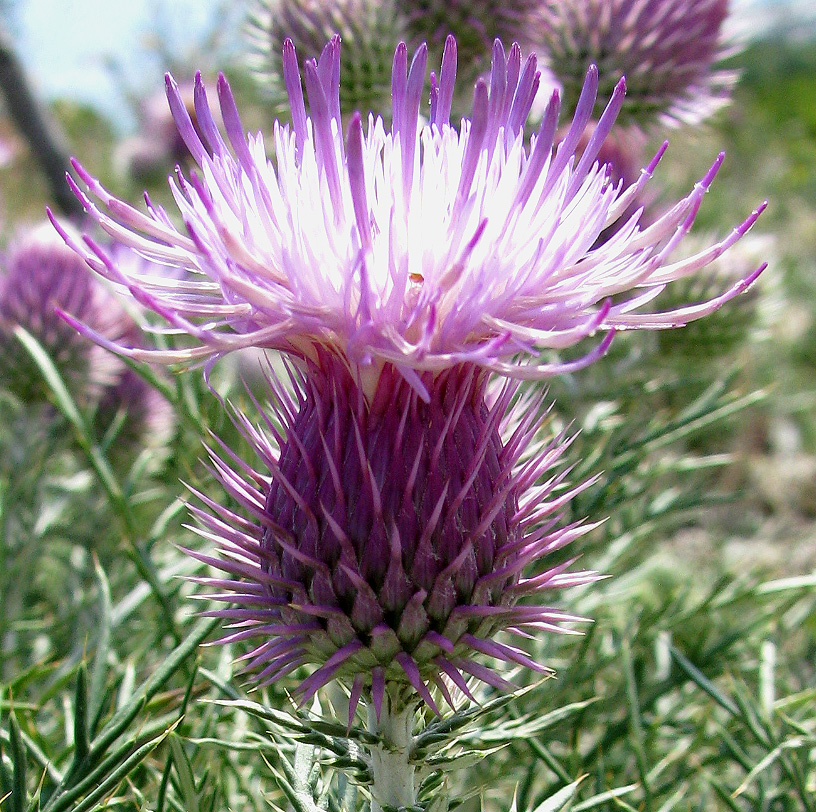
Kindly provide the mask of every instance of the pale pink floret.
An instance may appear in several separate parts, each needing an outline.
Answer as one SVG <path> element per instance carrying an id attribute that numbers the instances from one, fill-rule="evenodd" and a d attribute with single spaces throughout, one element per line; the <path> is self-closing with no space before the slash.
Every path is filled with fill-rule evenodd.
<path id="1" fill-rule="evenodd" d="M 424 122 L 421 111 L 427 51 L 421 46 L 409 66 L 405 44 L 395 50 L 393 80 L 393 125 L 387 133 L 380 118 L 352 116 L 344 139 L 339 103 L 340 42 L 335 36 L 318 59 L 305 62 L 303 76 L 310 106 L 307 115 L 294 46 L 284 45 L 283 67 L 292 110 L 292 125 L 274 124 L 274 161 L 268 158 L 262 135 L 245 134 L 227 80 L 221 75 L 217 86 L 226 142 L 213 119 L 200 76 L 195 89 L 196 131 L 174 81 L 167 76 L 167 96 L 180 133 L 202 172 L 187 179 L 179 171 L 170 184 L 185 225 L 182 231 L 148 199 L 146 214 L 113 197 L 77 163 L 75 169 L 101 208 L 70 181 L 88 211 L 108 234 L 151 260 L 184 270 L 182 279 L 135 275 L 117 266 L 92 239 L 75 246 L 98 273 L 129 289 L 137 300 L 199 343 L 186 349 L 149 351 L 114 347 L 86 326 L 76 325 L 95 340 L 131 357 L 170 363 L 212 359 L 242 347 L 261 346 L 302 354 L 316 344 L 341 353 L 358 369 L 392 363 L 422 392 L 419 373 L 469 363 L 516 378 L 541 378 L 591 362 L 605 351 L 615 329 L 677 327 L 711 312 L 750 285 L 762 269 L 750 273 L 716 298 L 666 312 L 649 312 L 645 307 L 669 282 L 695 273 L 719 256 L 752 226 L 764 204 L 711 249 L 672 263 L 671 254 L 691 226 L 701 202 L 722 161 L 722 155 L 689 194 L 649 227 L 639 227 L 639 210 L 607 241 L 596 245 L 598 234 L 625 212 L 657 166 L 665 144 L 629 189 L 610 184 L 607 168 L 594 160 L 623 102 L 624 82 L 619 82 L 580 160 L 574 155 L 592 113 L 599 81 L 595 67 L 589 69 L 572 125 L 562 143 L 553 146 L 560 104 L 557 92 L 551 96 L 537 133 L 526 146 L 523 128 L 538 86 L 535 55 L 523 60 L 517 44 L 507 53 L 495 43 L 491 75 L 475 85 L 472 117 L 456 129 L 448 123 L 456 69 L 456 44 L 448 38 L 438 79 L 432 73 L 430 118 Z M 542 363 L 539 351 L 569 347 L 599 330 L 608 334 L 587 356 L 570 363 Z"/>

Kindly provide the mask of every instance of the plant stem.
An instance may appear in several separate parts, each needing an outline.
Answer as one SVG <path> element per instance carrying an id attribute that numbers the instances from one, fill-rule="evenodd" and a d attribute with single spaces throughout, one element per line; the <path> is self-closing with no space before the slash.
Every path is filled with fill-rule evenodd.
<path id="1" fill-rule="evenodd" d="M 371 787 L 371 812 L 383 812 L 383 808 L 415 807 L 417 802 L 416 793 L 415 768 L 410 759 L 413 739 L 412 735 L 416 705 L 412 702 L 400 707 L 386 691 L 378 721 L 372 704 L 368 705 L 369 730 L 380 737 L 381 743 L 370 750 L 373 781 Z"/>

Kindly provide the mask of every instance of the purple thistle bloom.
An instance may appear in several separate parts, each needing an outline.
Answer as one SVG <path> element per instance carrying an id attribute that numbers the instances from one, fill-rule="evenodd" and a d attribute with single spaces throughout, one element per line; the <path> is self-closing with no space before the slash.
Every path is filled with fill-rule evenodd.
<path id="1" fill-rule="evenodd" d="M 94 408 L 97 426 L 102 431 L 120 410 L 128 412 L 125 431 L 118 436 L 143 441 L 147 436 L 155 446 L 167 440 L 174 425 L 174 416 L 168 402 L 139 376 L 104 348 L 89 343 L 57 313 L 69 311 L 107 339 L 129 347 L 142 346 L 142 331 L 115 294 L 98 283 L 81 257 L 64 243 L 47 223 L 21 234 L 2 261 L 0 286 L 0 385 L 27 403 L 46 401 L 50 395 L 40 373 L 14 336 L 15 329 L 21 327 L 31 334 L 42 346 L 79 404 Z"/>
<path id="2" fill-rule="evenodd" d="M 294 48 L 288 42 L 284 51 L 285 79 L 291 95 L 293 126 L 274 126 L 276 165 L 266 157 L 262 135 L 245 136 L 229 87 L 222 75 L 217 88 L 231 150 L 216 128 L 201 81 L 196 86 L 196 120 L 206 142 L 202 143 L 171 78 L 167 80 L 168 96 L 181 133 L 203 173 L 186 179 L 179 172 L 171 185 L 186 227 L 180 232 L 163 210 L 149 203 L 147 215 L 116 199 L 76 163 L 81 178 L 109 212 L 98 209 L 72 180 L 77 195 L 105 231 L 146 258 L 185 271 L 181 279 L 138 276 L 119 266 L 91 240 L 72 244 L 101 275 L 130 290 L 140 303 L 201 344 L 173 351 L 122 350 L 87 327 L 77 326 L 97 341 L 134 358 L 171 362 L 213 358 L 243 347 L 260 346 L 303 355 L 311 345 L 334 347 L 369 378 L 386 362 L 394 363 L 426 398 L 418 373 L 468 363 L 518 378 L 541 378 L 591 362 L 604 352 L 612 333 L 588 356 L 571 364 L 541 363 L 540 349 L 563 349 L 600 330 L 677 327 L 709 313 L 746 288 L 759 275 L 756 270 L 713 299 L 662 313 L 641 312 L 666 284 L 699 271 L 741 237 L 757 219 L 763 205 L 721 241 L 693 256 L 672 264 L 671 253 L 689 229 L 723 155 L 693 190 L 648 228 L 640 229 L 637 211 L 610 240 L 593 249 L 599 234 L 622 214 L 652 174 L 665 145 L 628 189 L 609 182 L 607 169 L 594 161 L 624 99 L 622 80 L 578 162 L 572 156 L 590 119 L 597 89 L 597 70 L 590 68 L 575 118 L 564 140 L 553 150 L 559 107 L 558 94 L 552 94 L 536 138 L 525 148 L 523 127 L 538 85 L 535 56 L 523 61 L 516 45 L 507 56 L 497 41 L 490 81 L 475 84 L 473 117 L 457 131 L 447 123 L 456 69 L 456 43 L 449 38 L 439 80 L 432 78 L 430 119 L 421 125 L 418 112 L 425 79 L 426 49 L 419 48 L 409 68 L 405 46 L 396 48 L 393 78 L 393 125 L 389 133 L 371 116 L 366 136 L 359 115 L 352 117 L 347 140 L 342 138 L 339 105 L 339 39 L 329 42 L 319 61 L 304 64 L 312 116 L 306 116 Z"/>
<path id="3" fill-rule="evenodd" d="M 603 80 L 599 95 L 604 101 L 612 96 L 615 82 L 622 76 L 626 76 L 628 96 L 620 117 L 628 122 L 649 125 L 659 118 L 664 124 L 695 124 L 710 116 L 727 102 L 736 78 L 735 71 L 713 68 L 713 64 L 727 55 L 720 32 L 728 11 L 728 0 L 559 0 L 540 4 L 533 39 L 548 56 L 548 62 L 563 84 L 567 105 L 576 104 L 581 90 L 586 64 L 596 63 Z"/>
<path id="4" fill-rule="evenodd" d="M 520 649 L 494 637 L 500 630 L 523 636 L 537 630 L 561 630 L 576 618 L 550 607 L 518 602 L 554 588 L 591 582 L 596 574 L 567 572 L 569 561 L 524 578 L 521 570 L 587 531 L 588 524 L 560 525 L 560 511 L 582 486 L 568 490 L 559 463 L 565 443 L 541 444 L 542 394 L 520 397 L 517 382 L 581 367 L 603 354 L 616 328 L 673 328 L 711 312 L 752 283 L 757 270 L 710 300 L 658 313 L 641 311 L 671 281 L 689 276 L 720 255 L 752 226 L 758 210 L 718 244 L 675 264 L 669 257 L 688 229 L 721 161 L 667 214 L 643 230 L 635 212 L 608 241 L 596 246 L 599 234 L 625 210 L 655 169 L 663 148 L 629 188 L 610 182 L 608 170 L 594 160 L 624 99 L 621 81 L 578 161 L 574 156 L 595 104 L 598 71 L 590 69 L 576 115 L 563 141 L 554 149 L 560 98 L 553 93 L 536 137 L 525 147 L 523 129 L 539 82 L 535 59 L 495 43 L 491 76 L 475 86 L 473 117 L 456 130 L 448 124 L 456 70 L 456 42 L 448 38 L 439 77 L 432 76 L 428 123 L 419 121 L 428 52 L 421 46 L 409 66 L 406 46 L 398 46 L 393 62 L 391 131 L 371 115 L 366 134 L 356 113 L 343 139 L 339 101 L 340 47 L 336 37 L 303 70 L 312 116 L 307 115 L 294 47 L 286 42 L 282 61 L 294 123 L 274 126 L 275 163 L 267 159 L 261 135 L 245 136 L 227 81 L 219 79 L 218 94 L 228 143 L 221 137 L 199 79 L 194 96 L 199 137 L 170 77 L 167 94 L 181 134 L 203 173 L 172 182 L 185 230 L 149 202 L 147 215 L 114 198 L 77 164 L 77 172 L 106 212 L 71 182 L 86 208 L 105 231 L 144 257 L 182 270 L 178 278 L 132 272 L 89 239 L 71 243 L 95 269 L 198 343 L 166 352 L 122 348 L 68 315 L 80 331 L 121 354 L 163 362 L 208 362 L 241 347 L 266 347 L 288 355 L 289 382 L 270 379 L 272 403 L 259 428 L 240 413 L 235 418 L 264 464 L 259 472 L 228 449 L 212 455 L 214 470 L 240 509 L 222 508 L 201 494 L 206 510 L 194 508 L 203 534 L 221 547 L 221 557 L 191 553 L 228 577 L 205 579 L 231 607 L 216 612 L 236 624 L 225 640 L 262 639 L 245 659 L 262 682 L 274 681 L 306 664 L 316 669 L 299 685 L 303 702 L 333 677 L 349 684 L 352 712 L 363 693 L 379 712 L 386 684 L 415 693 L 436 709 L 431 684 L 452 704 L 449 683 L 468 693 L 467 676 L 502 688 L 508 683 L 474 658 L 481 654 L 544 671 Z M 544 362 L 539 351 L 565 349 L 601 329 L 608 333 L 593 350 L 575 362 Z M 487 392 L 491 372 L 508 377 L 496 395 Z"/>
<path id="5" fill-rule="evenodd" d="M 14 330 L 20 326 L 37 339 L 65 380 L 74 397 L 83 405 L 95 404 L 106 386 L 112 384 L 123 365 L 114 356 L 88 343 L 55 312 L 56 307 L 69 311 L 109 340 L 117 340 L 122 337 L 121 324 L 122 310 L 110 307 L 112 297 L 94 278 L 81 258 L 64 244 L 50 228 L 44 226 L 27 231 L 18 237 L 2 261 L 0 280 L 0 381 L 4 387 L 28 403 L 47 399 L 43 377 L 14 338 Z"/>

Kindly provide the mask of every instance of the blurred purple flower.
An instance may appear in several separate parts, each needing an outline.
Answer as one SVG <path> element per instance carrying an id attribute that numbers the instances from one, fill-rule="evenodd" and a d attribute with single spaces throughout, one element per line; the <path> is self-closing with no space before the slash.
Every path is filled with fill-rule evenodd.
<path id="1" fill-rule="evenodd" d="M 83 405 L 95 405 L 105 387 L 112 384 L 123 365 L 116 357 L 87 342 L 55 312 L 55 307 L 68 310 L 109 340 L 118 340 L 121 336 L 121 309 L 110 309 L 111 295 L 95 280 L 84 261 L 46 225 L 26 231 L 18 236 L 3 259 L 0 280 L 0 377 L 3 387 L 25 401 L 40 401 L 48 399 L 42 375 L 17 341 L 13 332 L 20 326 L 37 339 L 65 380 L 73 396 Z"/>
<path id="2" fill-rule="evenodd" d="M 188 165 L 192 160 L 186 145 L 180 135 L 174 119 L 167 106 L 165 94 L 157 92 L 144 99 L 139 106 L 138 125 L 138 133 L 124 140 L 117 147 L 114 160 L 122 172 L 138 180 L 150 179 L 158 175 L 164 177 L 175 164 Z M 179 93 L 194 121 L 193 83 L 189 80 L 179 88 Z"/>
<path id="3" fill-rule="evenodd" d="M 558 464 L 565 442 L 541 443 L 542 393 L 520 396 L 517 382 L 581 367 L 603 354 L 615 328 L 672 328 L 711 312 L 751 284 L 758 270 L 707 301 L 659 313 L 640 312 L 669 282 L 691 275 L 727 250 L 756 220 L 757 211 L 723 240 L 677 264 L 669 256 L 689 228 L 722 158 L 690 193 L 650 227 L 641 230 L 636 212 L 611 239 L 594 248 L 600 232 L 628 207 L 657 164 L 662 151 L 626 190 L 595 159 L 624 98 L 621 82 L 578 160 L 574 156 L 596 101 L 597 71 L 590 69 L 574 121 L 562 142 L 553 150 L 560 99 L 553 93 L 536 137 L 525 148 L 523 128 L 539 82 L 535 59 L 495 43 L 491 76 L 475 85 L 473 117 L 457 132 L 448 122 L 456 68 L 456 43 L 448 38 L 440 75 L 431 77 L 431 105 L 427 124 L 419 120 L 427 51 L 420 47 L 410 66 L 404 44 L 394 54 L 392 127 L 370 116 L 366 136 L 358 113 L 341 136 L 339 38 L 304 67 L 311 117 L 306 114 L 294 47 L 287 40 L 282 61 L 294 124 L 274 126 L 275 164 L 267 159 L 261 135 L 245 137 L 228 84 L 222 76 L 217 89 L 229 147 L 220 134 L 198 80 L 194 100 L 201 141 L 171 78 L 167 94 L 180 132 L 203 172 L 172 184 L 185 231 L 149 201 L 147 215 L 114 198 L 78 164 L 76 169 L 107 214 L 74 185 L 86 208 L 105 231 L 146 258 L 184 271 L 179 278 L 131 272 L 87 237 L 84 246 L 67 237 L 93 268 L 197 342 L 194 346 L 152 351 L 122 348 L 71 316 L 79 331 L 121 354 L 164 362 L 210 362 L 240 347 L 269 347 L 287 355 L 288 381 L 269 376 L 272 404 L 257 427 L 242 413 L 235 418 L 264 464 L 260 472 L 227 448 L 212 455 L 214 470 L 241 509 L 221 508 L 202 494 L 201 532 L 221 548 L 221 558 L 191 553 L 228 575 L 206 580 L 231 607 L 216 612 L 237 625 L 227 640 L 262 638 L 247 662 L 261 681 L 275 680 L 305 664 L 316 668 L 299 686 L 302 701 L 335 676 L 350 685 L 352 712 L 363 692 L 379 712 L 386 684 L 418 694 L 435 709 L 431 683 L 450 701 L 448 680 L 468 694 L 465 674 L 501 687 L 506 681 L 473 658 L 477 653 L 544 671 L 517 647 L 493 638 L 500 630 L 523 636 L 577 619 L 548 606 L 518 604 L 554 588 L 593 581 L 595 573 L 567 573 L 570 562 L 542 567 L 527 579 L 520 572 L 589 529 L 580 523 L 561 527 L 560 512 L 573 495 Z M 546 361 L 538 352 L 565 349 L 600 329 L 610 331 L 598 345 L 578 361 Z M 508 377 L 495 395 L 488 392 L 490 372 Z"/>
<path id="4" fill-rule="evenodd" d="M 126 411 L 125 433 L 130 439 L 142 441 L 147 437 L 155 446 L 166 440 L 173 426 L 173 416 L 167 401 L 136 373 L 103 348 L 89 343 L 59 316 L 57 311 L 69 311 L 111 341 L 130 347 L 143 345 L 143 333 L 117 296 L 98 282 L 83 260 L 45 223 L 20 235 L 2 261 L 3 271 L 0 282 L 0 385 L 27 403 L 46 401 L 49 395 L 41 373 L 16 341 L 15 331 L 19 326 L 30 333 L 41 345 L 65 381 L 72 395 L 80 405 L 94 408 L 101 431 L 122 410 Z"/>
<path id="5" fill-rule="evenodd" d="M 721 29 L 728 12 L 728 0 L 548 0 L 539 5 L 533 40 L 541 55 L 547 54 L 549 64 L 563 84 L 567 105 L 577 104 L 587 64 L 596 64 L 603 79 L 599 97 L 604 102 L 612 96 L 615 82 L 622 76 L 626 76 L 627 96 L 620 118 L 628 123 L 650 125 L 659 119 L 664 124 L 695 124 L 708 117 L 728 101 L 736 76 L 734 71 L 714 68 L 714 64 L 726 55 Z"/>

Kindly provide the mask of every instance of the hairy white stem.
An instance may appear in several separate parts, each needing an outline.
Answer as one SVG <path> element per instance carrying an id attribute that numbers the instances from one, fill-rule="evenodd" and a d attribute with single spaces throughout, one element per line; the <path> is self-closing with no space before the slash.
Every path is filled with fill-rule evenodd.
<path id="1" fill-rule="evenodd" d="M 371 787 L 371 812 L 382 812 L 384 807 L 412 807 L 416 805 L 415 766 L 409 762 L 413 738 L 412 733 L 416 707 L 414 702 L 395 711 L 390 698 L 386 692 L 378 721 L 372 704 L 368 706 L 369 730 L 379 735 L 381 743 L 370 748 L 371 768 L 373 779 Z"/>

